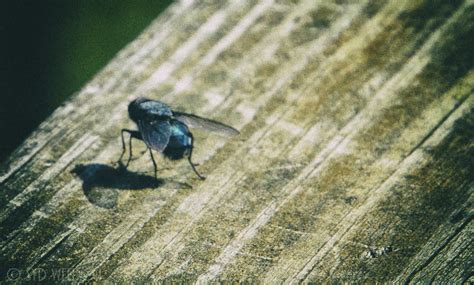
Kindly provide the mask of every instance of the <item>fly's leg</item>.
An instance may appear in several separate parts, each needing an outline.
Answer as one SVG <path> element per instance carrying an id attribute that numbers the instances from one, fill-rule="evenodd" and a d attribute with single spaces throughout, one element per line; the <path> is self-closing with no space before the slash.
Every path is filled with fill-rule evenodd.
<path id="1" fill-rule="evenodd" d="M 188 161 L 191 166 L 193 170 L 200 180 L 204 180 L 207 178 L 204 176 L 200 175 L 198 171 L 196 170 L 195 166 L 199 165 L 193 163 L 191 157 L 192 159 L 193 142 L 193 138 L 192 134 L 190 134 L 191 142 L 191 147 L 190 147 L 188 155 L 187 154 Z"/>
<path id="2" fill-rule="evenodd" d="M 192 157 L 188 156 L 188 161 L 191 166 L 193 170 L 200 180 L 204 180 L 207 178 L 204 176 L 200 175 L 198 171 L 197 171 L 195 167 L 196 163 L 195 165 L 191 160 L 191 158 Z"/>
<path id="3" fill-rule="evenodd" d="M 156 179 L 157 177 L 157 165 L 154 158 L 151 148 L 148 148 L 150 154 L 154 167 L 154 173 Z"/>
<path id="4" fill-rule="evenodd" d="M 130 134 L 129 143 L 129 157 L 125 166 L 127 168 L 132 157 L 132 138 L 142 140 L 142 137 L 139 131 L 130 130 L 126 129 L 122 129 L 121 132 L 122 148 L 122 152 L 118 161 L 120 164 L 121 162 L 126 150 L 125 144 L 124 133 L 125 132 Z"/>

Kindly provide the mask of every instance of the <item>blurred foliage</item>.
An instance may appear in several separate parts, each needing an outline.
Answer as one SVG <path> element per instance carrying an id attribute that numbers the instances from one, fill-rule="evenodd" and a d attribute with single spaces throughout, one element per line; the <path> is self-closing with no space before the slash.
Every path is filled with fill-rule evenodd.
<path id="1" fill-rule="evenodd" d="M 0 131 L 1 135 L 0 150 L 0 161 L 4 160 L 51 112 L 73 93 L 77 91 L 101 69 L 115 54 L 136 37 L 145 28 L 172 2 L 171 0 L 149 1 L 78 0 L 74 1 L 19 1 L 11 0 L 0 3 L 0 32 L 2 39 L 0 63 L 2 75 L 0 94 Z"/>

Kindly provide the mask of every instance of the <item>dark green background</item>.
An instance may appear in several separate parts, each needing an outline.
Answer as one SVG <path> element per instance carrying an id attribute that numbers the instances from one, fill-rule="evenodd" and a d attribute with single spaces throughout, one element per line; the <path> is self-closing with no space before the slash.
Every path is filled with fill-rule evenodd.
<path id="1" fill-rule="evenodd" d="M 84 0 L 80 1 L 19 1 L 11 0 L 0 3 L 1 65 L 2 74 L 0 96 L 0 163 L 53 111 L 53 110 L 72 94 L 77 91 L 101 69 L 115 54 L 136 37 L 172 2 L 171 0 L 141 1 Z"/>

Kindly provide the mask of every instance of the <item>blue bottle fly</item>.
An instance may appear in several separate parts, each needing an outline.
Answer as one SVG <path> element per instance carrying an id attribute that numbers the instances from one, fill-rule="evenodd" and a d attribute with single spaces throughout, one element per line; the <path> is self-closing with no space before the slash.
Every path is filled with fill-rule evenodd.
<path id="1" fill-rule="evenodd" d="M 190 114 L 174 111 L 167 105 L 159 101 L 143 98 L 137 98 L 129 104 L 128 109 L 129 117 L 138 125 L 138 130 L 121 129 L 122 147 L 122 153 L 119 159 L 120 163 L 126 150 L 124 137 L 124 133 L 130 133 L 129 146 L 129 157 L 125 166 L 127 167 L 132 157 L 132 138 L 144 141 L 147 146 L 154 166 L 155 178 L 157 174 L 157 166 L 152 151 L 153 150 L 160 152 L 167 158 L 171 160 L 187 159 L 193 170 L 202 181 L 205 177 L 200 175 L 191 159 L 192 155 L 194 141 L 193 136 L 188 127 L 201 129 L 218 133 L 230 137 L 240 134 L 237 130 L 222 123 Z"/>

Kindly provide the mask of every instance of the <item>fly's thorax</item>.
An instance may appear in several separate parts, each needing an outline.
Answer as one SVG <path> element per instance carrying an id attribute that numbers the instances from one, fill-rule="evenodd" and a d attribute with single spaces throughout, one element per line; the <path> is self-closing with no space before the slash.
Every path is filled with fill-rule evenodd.
<path id="1" fill-rule="evenodd" d="M 169 106 L 159 101 L 152 100 L 145 98 L 141 97 L 136 99 L 129 104 L 128 109 L 129 116 L 132 120 L 136 122 L 140 120 L 147 120 L 162 119 L 171 117 L 173 113 Z"/>

